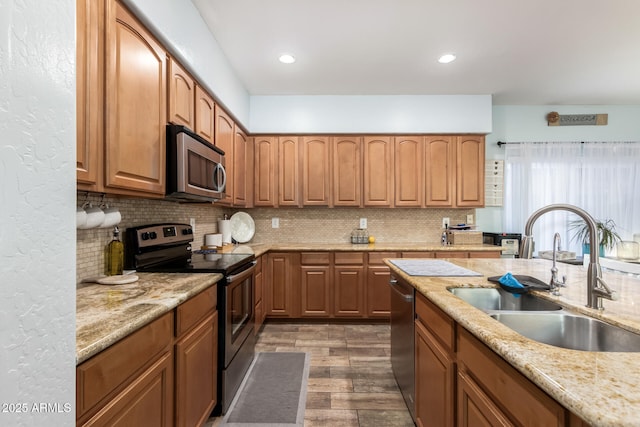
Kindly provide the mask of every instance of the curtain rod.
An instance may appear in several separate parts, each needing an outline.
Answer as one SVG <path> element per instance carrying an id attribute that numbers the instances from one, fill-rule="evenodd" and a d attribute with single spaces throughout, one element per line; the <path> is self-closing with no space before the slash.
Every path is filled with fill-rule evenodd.
<path id="1" fill-rule="evenodd" d="M 523 142 L 506 142 L 498 141 L 497 144 L 500 148 L 504 145 L 518 144 L 535 143 L 562 143 L 571 142 L 584 144 L 587 143 L 605 143 L 608 141 L 545 141 L 541 141 L 535 142 L 537 141 Z M 638 141 L 615 141 L 617 142 L 630 143 L 634 143 Z"/>

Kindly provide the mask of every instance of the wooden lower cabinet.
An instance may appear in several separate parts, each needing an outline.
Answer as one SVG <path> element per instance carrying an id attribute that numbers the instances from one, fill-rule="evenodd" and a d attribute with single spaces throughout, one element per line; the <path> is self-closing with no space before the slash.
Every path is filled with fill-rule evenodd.
<path id="1" fill-rule="evenodd" d="M 465 427 L 488 426 L 585 426 L 581 419 L 567 410 L 504 360 L 421 294 L 416 295 L 415 363 L 416 369 L 416 425 L 421 426 L 452 426 Z"/>
<path id="2" fill-rule="evenodd" d="M 76 371 L 76 426 L 195 426 L 204 424 L 217 402 L 217 364 L 218 344 L 217 289 L 215 284 L 181 304 L 174 310 L 165 314 L 77 366 Z"/>
<path id="3" fill-rule="evenodd" d="M 259 334 L 266 316 L 264 298 L 263 299 L 264 291 L 264 279 L 265 275 L 263 271 L 263 266 L 265 262 L 266 255 L 263 255 L 256 258 L 256 266 L 254 276 L 254 335 Z"/>
<path id="4" fill-rule="evenodd" d="M 178 341 L 175 346 L 175 362 L 176 370 L 175 374 L 176 392 L 176 421 L 175 425 L 184 427 L 202 425 L 209 417 L 218 399 L 217 393 L 218 335 L 218 313 L 217 311 L 207 317 L 197 326 Z"/>
<path id="5" fill-rule="evenodd" d="M 390 306 L 391 308 L 389 281 L 391 273 L 389 267 L 382 260 L 386 258 L 398 258 L 399 254 L 395 252 L 369 252 L 367 256 L 366 298 L 366 308 L 367 316 L 371 318 L 390 318 Z"/>
<path id="6" fill-rule="evenodd" d="M 162 354 L 160 358 L 147 370 L 140 375 L 127 387 L 120 393 L 110 400 L 108 404 L 94 416 L 80 425 L 87 426 L 146 426 L 150 427 L 167 426 L 173 426 L 173 385 L 172 381 L 173 361 L 172 352 L 168 351 Z"/>
<path id="7" fill-rule="evenodd" d="M 264 285 L 264 293 L 263 298 L 266 303 L 266 315 L 272 317 L 295 318 L 300 317 L 300 304 L 295 302 L 299 300 L 300 291 L 299 286 L 300 254 L 293 252 L 274 252 L 267 255 L 266 281 Z"/>
<path id="8" fill-rule="evenodd" d="M 300 255 L 300 312 L 302 317 L 330 317 L 333 313 L 333 305 L 331 299 L 331 274 L 332 256 L 331 252 L 302 252 Z"/>

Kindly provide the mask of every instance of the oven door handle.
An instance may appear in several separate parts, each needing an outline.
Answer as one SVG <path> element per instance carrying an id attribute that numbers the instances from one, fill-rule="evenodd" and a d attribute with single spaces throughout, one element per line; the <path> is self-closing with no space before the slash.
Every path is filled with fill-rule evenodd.
<path id="1" fill-rule="evenodd" d="M 250 263 L 250 267 L 247 268 L 239 273 L 232 275 L 226 276 L 226 279 L 227 283 L 231 283 L 238 280 L 243 278 L 253 273 L 253 271 L 257 264 L 257 260 L 256 262 L 255 260 Z"/>

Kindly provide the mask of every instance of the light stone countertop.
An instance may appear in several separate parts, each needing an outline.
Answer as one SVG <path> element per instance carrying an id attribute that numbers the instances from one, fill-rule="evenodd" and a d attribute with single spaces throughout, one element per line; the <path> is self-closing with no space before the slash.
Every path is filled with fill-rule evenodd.
<path id="1" fill-rule="evenodd" d="M 640 426 L 640 353 L 593 352 L 570 350 L 544 344 L 526 338 L 498 322 L 482 311 L 463 301 L 446 290 L 451 287 L 496 287 L 485 278 L 502 275 L 507 272 L 532 276 L 547 282 L 550 277 L 551 261 L 539 259 L 528 260 L 518 259 L 448 259 L 454 264 L 481 273 L 486 277 L 427 277 L 409 276 L 386 260 L 392 271 L 409 282 L 420 292 L 453 318 L 456 322 L 469 331 L 565 407 L 582 418 L 593 426 Z M 619 301 L 604 300 L 604 312 L 587 308 L 586 267 L 558 263 L 559 276 L 567 275 L 567 287 L 562 289 L 562 296 L 557 297 L 545 292 L 533 292 L 543 298 L 558 302 L 566 308 L 640 333 L 640 279 L 616 272 L 604 272 L 603 276 L 611 289 L 618 291 Z"/>
<path id="2" fill-rule="evenodd" d="M 257 257 L 269 251 L 333 251 L 356 252 L 391 252 L 414 251 L 445 251 L 449 252 L 466 251 L 491 252 L 500 251 L 502 248 L 498 246 L 481 244 L 475 245 L 451 245 L 443 246 L 438 243 L 383 243 L 378 242 L 371 244 L 329 243 L 254 243 L 235 245 L 228 245 L 224 246 L 222 252 L 244 252 L 252 251 Z"/>
<path id="3" fill-rule="evenodd" d="M 76 292 L 76 361 L 77 365 L 164 314 L 172 310 L 181 303 L 221 280 L 223 275 L 215 273 L 135 273 L 140 277 L 137 282 L 121 285 L 107 285 L 93 284 L 81 285 Z"/>

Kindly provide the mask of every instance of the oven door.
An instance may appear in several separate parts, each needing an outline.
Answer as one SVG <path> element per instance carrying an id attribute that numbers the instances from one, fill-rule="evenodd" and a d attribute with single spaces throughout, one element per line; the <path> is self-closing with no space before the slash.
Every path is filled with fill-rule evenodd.
<path id="1" fill-rule="evenodd" d="M 224 366 L 227 367 L 248 336 L 253 333 L 254 313 L 253 290 L 253 275 L 256 263 L 255 260 L 250 267 L 237 274 L 231 275 L 226 277 L 226 283 L 224 287 L 225 320 L 224 335 L 225 343 Z"/>

